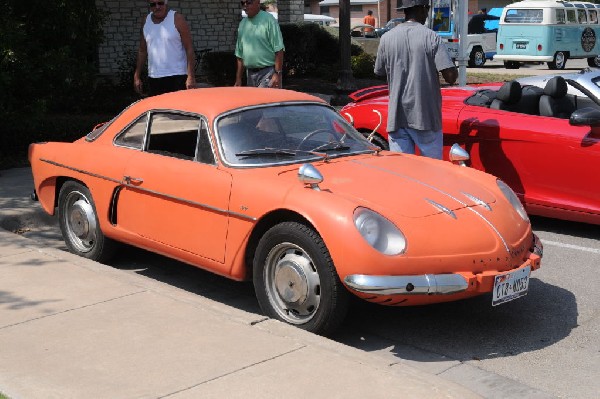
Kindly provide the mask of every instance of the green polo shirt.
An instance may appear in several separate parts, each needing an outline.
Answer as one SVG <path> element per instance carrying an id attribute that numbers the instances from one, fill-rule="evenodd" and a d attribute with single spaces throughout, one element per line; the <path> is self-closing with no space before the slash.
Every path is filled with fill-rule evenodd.
<path id="1" fill-rule="evenodd" d="M 235 55 L 243 60 L 244 64 L 247 68 L 260 68 L 274 65 L 275 61 L 275 53 L 284 50 L 283 38 L 277 20 L 269 13 L 262 10 L 252 18 L 243 18 L 239 24 Z"/>

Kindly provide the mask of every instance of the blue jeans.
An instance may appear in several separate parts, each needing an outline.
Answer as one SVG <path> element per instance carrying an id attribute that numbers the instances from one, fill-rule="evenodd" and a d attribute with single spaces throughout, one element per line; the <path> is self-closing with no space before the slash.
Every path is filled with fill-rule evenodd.
<path id="1" fill-rule="evenodd" d="M 422 156 L 438 159 L 442 159 L 443 139 L 443 135 L 441 131 L 419 130 L 408 128 L 401 128 L 388 134 L 388 139 L 390 150 L 410 154 L 415 154 L 415 146 L 418 147 Z"/>

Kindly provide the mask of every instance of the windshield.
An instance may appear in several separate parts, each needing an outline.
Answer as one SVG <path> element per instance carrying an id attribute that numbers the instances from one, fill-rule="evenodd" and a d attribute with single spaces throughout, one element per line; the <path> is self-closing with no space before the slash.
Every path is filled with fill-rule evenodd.
<path id="1" fill-rule="evenodd" d="M 373 151 L 373 145 L 365 139 L 337 113 L 327 106 L 315 104 L 290 104 L 247 109 L 226 115 L 217 120 L 216 129 L 219 145 L 219 150 L 225 162 L 231 165 L 250 166 L 261 166 L 285 163 L 296 163 L 319 159 Z"/>

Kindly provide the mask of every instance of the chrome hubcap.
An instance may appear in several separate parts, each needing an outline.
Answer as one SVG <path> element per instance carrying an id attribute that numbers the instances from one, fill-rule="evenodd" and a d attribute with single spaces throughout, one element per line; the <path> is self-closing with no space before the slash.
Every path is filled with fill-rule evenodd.
<path id="1" fill-rule="evenodd" d="M 265 281 L 270 302 L 280 317 L 291 324 L 300 324 L 305 323 L 314 317 L 320 302 L 320 278 L 309 256 L 299 247 L 291 243 L 281 243 L 272 249 L 266 259 L 265 276 Z"/>
<path id="2" fill-rule="evenodd" d="M 89 252 L 93 247 L 96 240 L 96 220 L 93 208 L 84 195 L 79 192 L 70 192 L 66 199 L 66 221 L 67 233 L 72 244 L 81 252 Z"/>

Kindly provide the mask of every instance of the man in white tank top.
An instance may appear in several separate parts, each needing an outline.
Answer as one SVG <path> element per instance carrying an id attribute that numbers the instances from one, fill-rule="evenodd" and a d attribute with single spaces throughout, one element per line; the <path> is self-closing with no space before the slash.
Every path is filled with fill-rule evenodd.
<path id="1" fill-rule="evenodd" d="M 195 56 L 190 29 L 185 19 L 181 14 L 169 9 L 167 0 L 149 0 L 150 13 L 142 21 L 142 26 L 134 80 L 134 89 L 142 95 L 143 89 L 141 77 L 141 72 L 147 59 L 148 63 L 148 92 L 150 96 L 174 91 L 194 88 L 196 84 L 195 79 Z"/>

